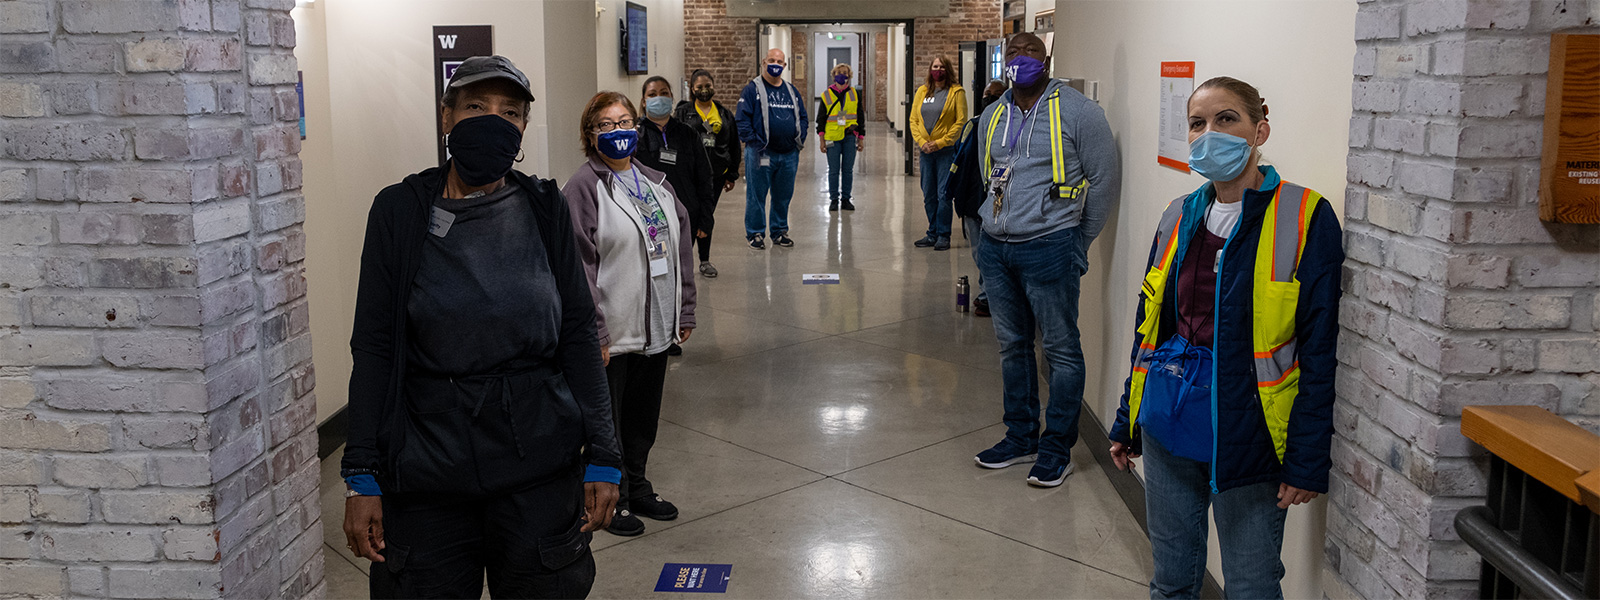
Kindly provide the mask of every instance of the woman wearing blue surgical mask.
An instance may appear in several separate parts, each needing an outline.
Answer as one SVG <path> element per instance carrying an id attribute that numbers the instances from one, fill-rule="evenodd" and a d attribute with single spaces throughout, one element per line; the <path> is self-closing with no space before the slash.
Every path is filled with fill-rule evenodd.
<path id="1" fill-rule="evenodd" d="M 695 325 L 695 289 L 689 215 L 666 174 L 643 165 L 635 155 L 650 130 L 642 128 L 633 106 L 623 94 L 608 91 L 594 95 L 581 116 L 581 144 L 588 159 L 562 188 L 574 225 L 577 250 L 587 274 L 596 309 L 600 342 L 622 454 L 621 498 L 607 531 L 620 536 L 637 536 L 645 530 L 639 515 L 660 521 L 677 518 L 678 508 L 658 495 L 646 475 L 647 458 L 656 438 L 669 347 L 688 340 Z"/>
<path id="2" fill-rule="evenodd" d="M 645 118 L 639 122 L 640 139 L 636 158 L 647 167 L 663 172 L 689 215 L 691 238 L 709 239 L 711 214 L 715 208 L 717 192 L 708 155 L 699 135 L 694 129 L 673 116 L 675 105 L 671 84 L 664 77 L 652 76 L 644 83 L 642 103 Z M 701 275 L 712 276 L 717 270 L 707 261 L 702 261 L 699 268 Z M 674 346 L 672 352 L 679 355 L 682 351 Z"/>
<path id="3" fill-rule="evenodd" d="M 1220 76 L 1202 83 L 1188 100 L 1190 169 L 1208 180 L 1195 191 L 1173 201 L 1160 219 L 1141 288 L 1131 372 L 1111 434 L 1113 459 L 1119 468 L 1131 468 L 1131 459 L 1143 455 L 1149 532 L 1154 555 L 1151 598 L 1195 598 L 1200 594 L 1205 569 L 1208 506 L 1213 511 L 1219 536 L 1227 598 L 1281 598 L 1281 550 L 1286 510 L 1328 491 L 1342 251 L 1340 226 L 1330 203 L 1316 192 L 1281 179 L 1275 168 L 1260 164 L 1260 148 L 1268 139 L 1267 108 L 1254 86 Z"/>

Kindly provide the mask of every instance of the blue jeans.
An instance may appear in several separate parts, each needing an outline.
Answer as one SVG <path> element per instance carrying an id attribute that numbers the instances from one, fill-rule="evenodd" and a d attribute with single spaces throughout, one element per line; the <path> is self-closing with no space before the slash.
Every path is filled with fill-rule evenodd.
<path id="1" fill-rule="evenodd" d="M 1072 227 L 1025 242 L 1004 242 L 984 234 L 974 253 L 984 281 L 1002 360 L 1004 421 L 1007 426 L 1007 438 L 1023 447 L 1066 460 L 1078 437 L 1078 420 L 1084 388 L 1085 368 L 1077 319 L 1081 276 L 1086 272 L 1087 262 L 1078 228 Z M 1038 375 L 1034 345 L 1036 328 L 1042 332 L 1043 352 L 1049 371 L 1049 402 L 1045 412 L 1045 428 L 1041 435 L 1039 420 Z"/>
<path id="2" fill-rule="evenodd" d="M 852 199 L 853 177 L 853 172 L 857 151 L 854 136 L 848 135 L 843 140 L 830 142 L 826 150 L 828 168 L 829 200 Z M 841 176 L 842 178 L 842 196 L 841 193 Z"/>
<path id="3" fill-rule="evenodd" d="M 955 158 L 957 147 L 951 146 L 934 152 L 920 155 L 921 189 L 929 225 L 926 235 L 936 238 L 949 238 L 952 230 L 952 204 L 945 199 L 946 186 L 949 176 L 949 170 Z"/>
<path id="4" fill-rule="evenodd" d="M 770 232 L 773 237 L 788 232 L 787 220 L 789 205 L 793 195 L 799 155 L 798 150 L 787 153 L 760 152 L 747 147 L 745 151 L 746 185 L 746 203 L 745 225 L 748 239 Z M 760 167 L 760 158 L 764 154 L 770 158 L 770 165 Z M 766 198 L 770 189 L 771 195 L 771 205 L 770 218 L 767 213 Z"/>
<path id="5" fill-rule="evenodd" d="M 1281 551 L 1287 509 L 1277 509 L 1278 482 L 1264 482 L 1228 490 L 1218 494 L 1211 493 L 1209 463 L 1171 455 L 1161 444 L 1146 433 L 1143 445 L 1148 530 L 1154 558 L 1154 572 L 1150 587 L 1150 598 L 1198 598 L 1203 584 L 1207 554 L 1207 507 L 1211 504 L 1218 529 L 1226 598 L 1283 598 L 1280 582 L 1285 573 Z"/>

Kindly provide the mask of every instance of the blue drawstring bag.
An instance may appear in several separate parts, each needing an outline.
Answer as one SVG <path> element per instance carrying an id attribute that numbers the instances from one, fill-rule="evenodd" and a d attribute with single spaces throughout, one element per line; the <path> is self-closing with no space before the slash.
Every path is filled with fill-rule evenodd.
<path id="1" fill-rule="evenodd" d="M 1213 438 L 1211 392 L 1213 353 L 1210 348 L 1192 345 L 1181 336 L 1175 335 L 1147 356 L 1150 362 L 1137 421 L 1142 428 L 1173 455 L 1209 463 L 1213 457 Z"/>

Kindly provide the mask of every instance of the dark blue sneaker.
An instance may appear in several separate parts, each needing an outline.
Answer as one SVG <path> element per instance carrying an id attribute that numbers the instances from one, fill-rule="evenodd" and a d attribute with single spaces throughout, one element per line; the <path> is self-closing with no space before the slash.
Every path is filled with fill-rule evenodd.
<path id="1" fill-rule="evenodd" d="M 753 249 L 761 250 L 765 249 L 764 235 L 758 234 L 748 239 L 749 247 Z"/>
<path id="2" fill-rule="evenodd" d="M 989 449 L 981 452 L 975 457 L 976 464 L 982 468 L 999 469 L 1026 462 L 1034 462 L 1037 450 L 1026 448 L 1013 442 L 1008 437 Z"/>
<path id="3" fill-rule="evenodd" d="M 1069 458 L 1063 458 L 1050 455 L 1043 455 L 1038 458 L 1037 462 L 1030 470 L 1027 480 L 1028 485 L 1039 487 L 1055 487 L 1061 485 L 1069 474 L 1073 473 L 1074 468 Z"/>

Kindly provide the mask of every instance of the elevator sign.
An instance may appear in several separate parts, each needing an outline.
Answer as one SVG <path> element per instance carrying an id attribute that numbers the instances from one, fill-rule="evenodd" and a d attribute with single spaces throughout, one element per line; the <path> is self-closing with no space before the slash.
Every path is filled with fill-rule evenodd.
<path id="1" fill-rule="evenodd" d="M 479 26 L 434 26 L 432 33 L 433 37 L 432 41 L 434 61 L 433 65 L 435 89 L 435 107 L 441 101 L 445 87 L 455 70 L 465 59 L 475 56 L 488 56 L 493 54 L 492 26 L 481 25 Z M 441 166 L 446 160 L 446 152 L 442 139 L 443 133 L 442 122 L 435 118 L 438 159 Z"/>

